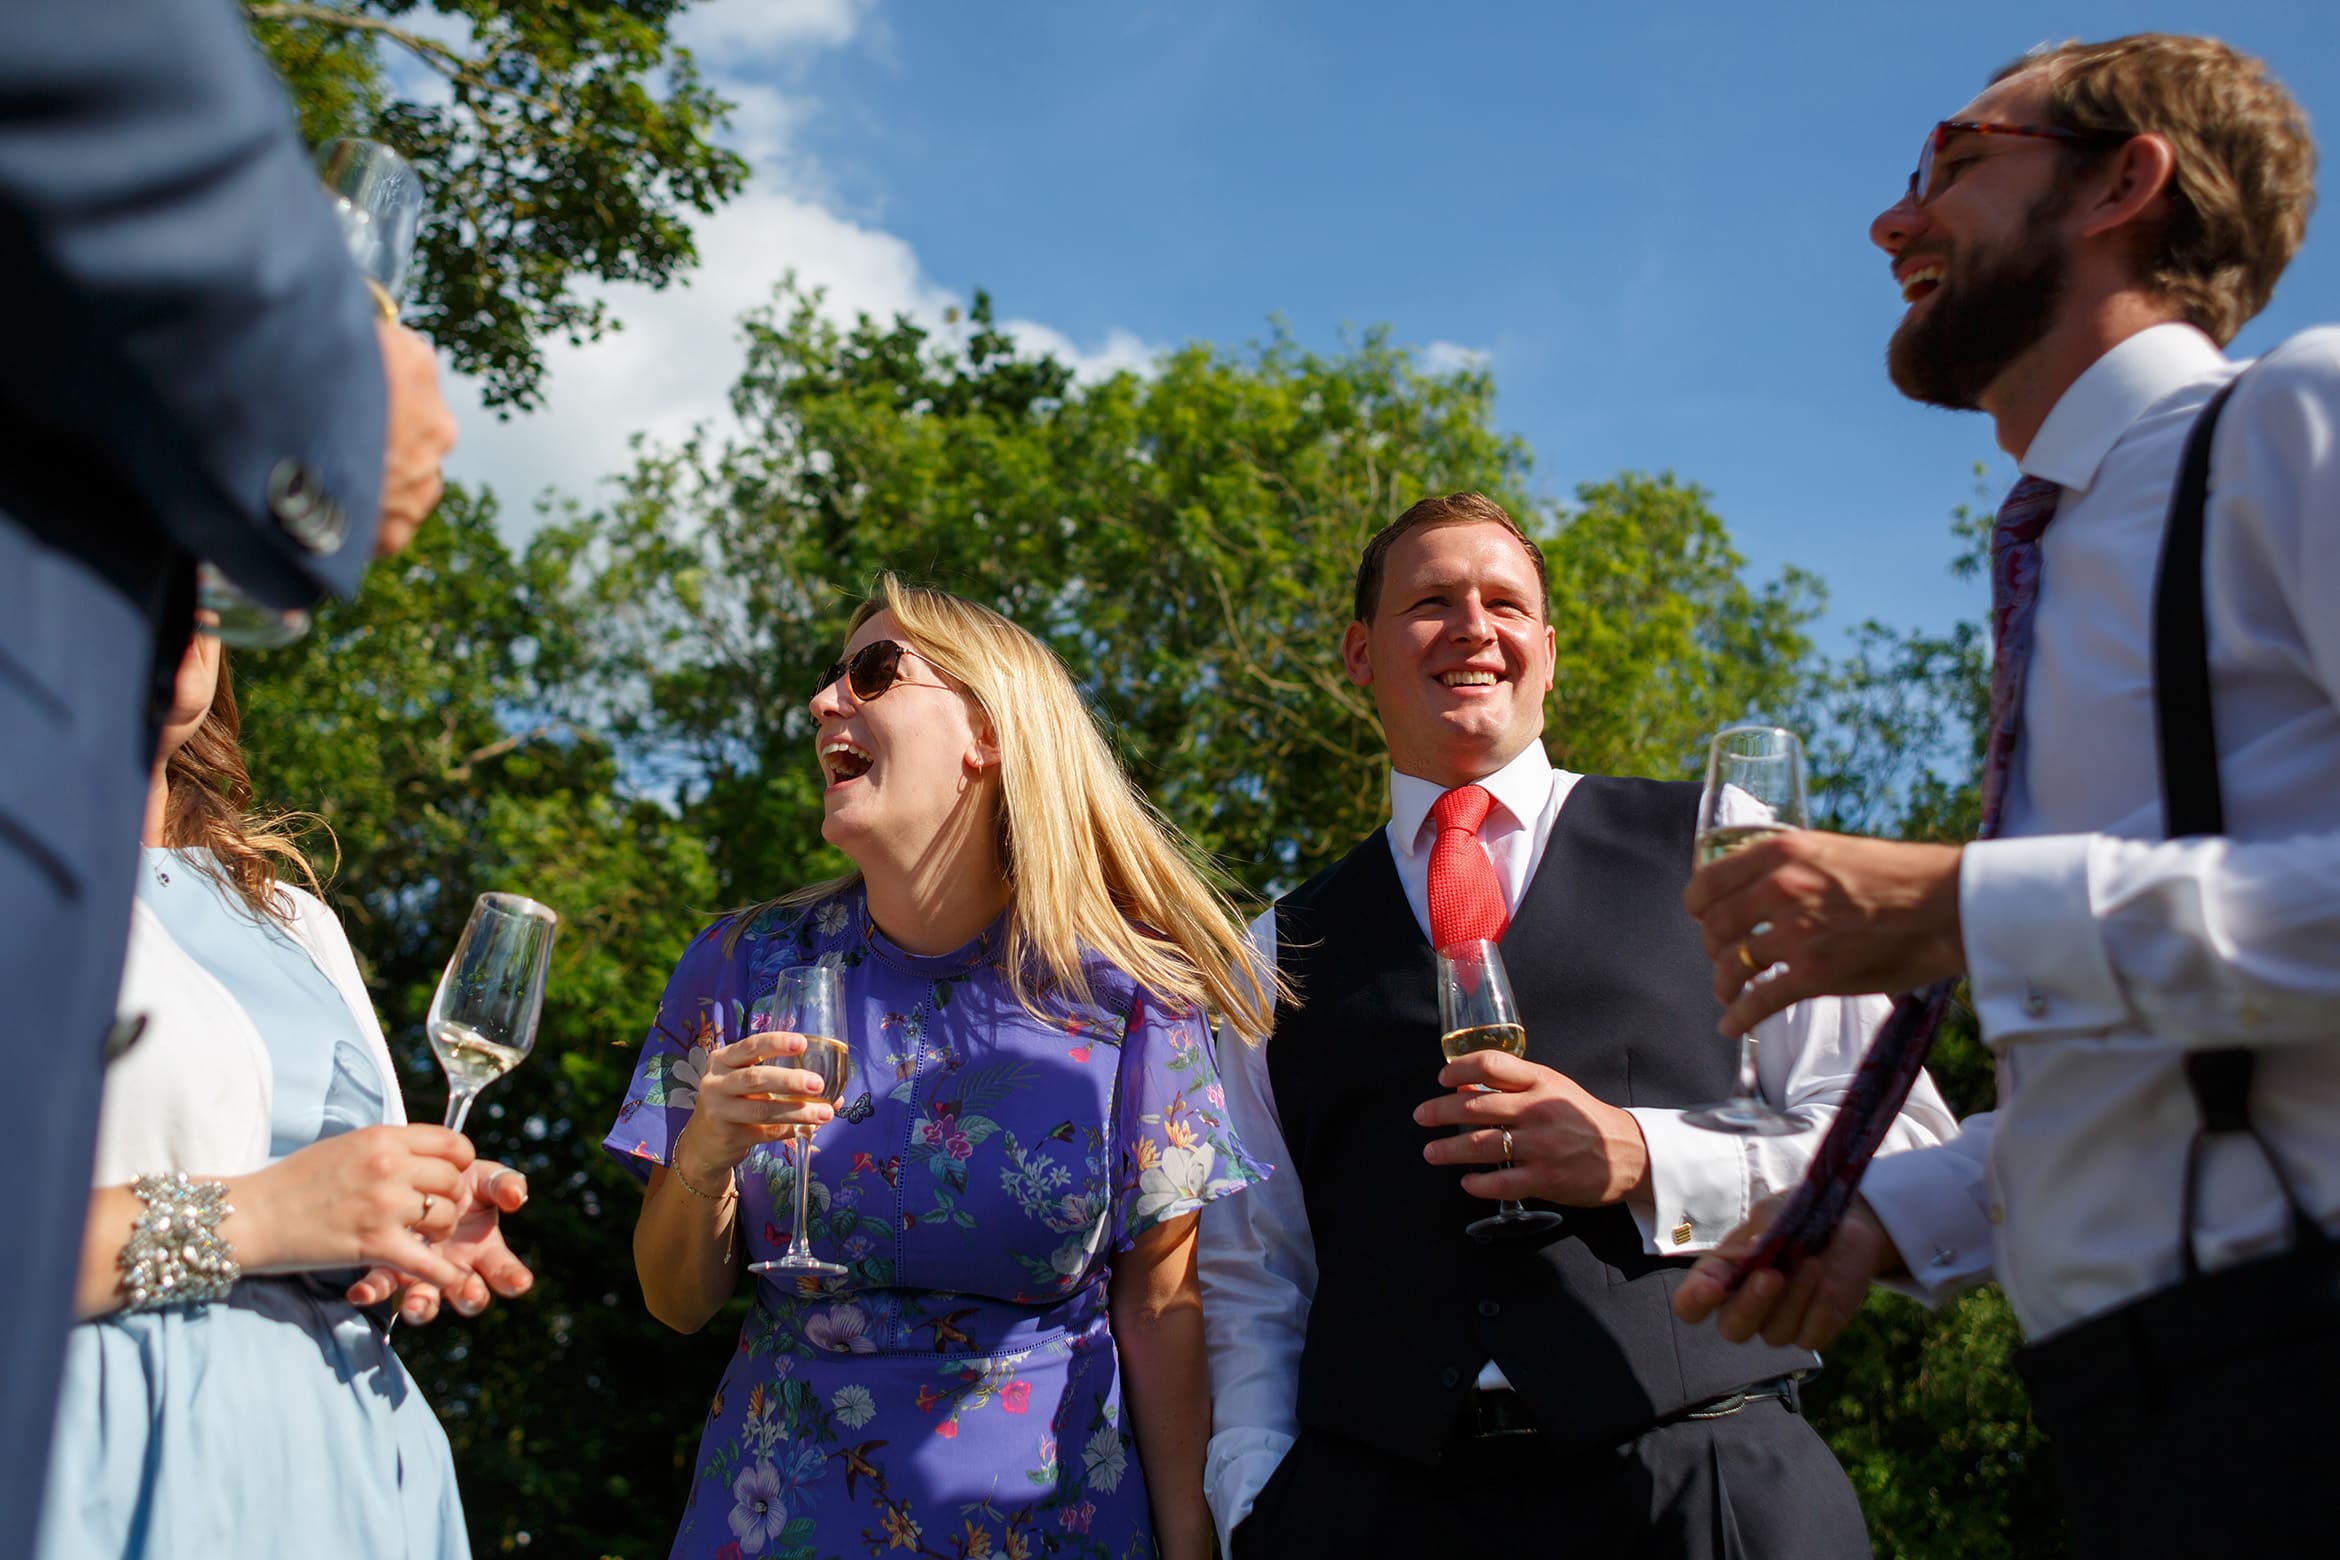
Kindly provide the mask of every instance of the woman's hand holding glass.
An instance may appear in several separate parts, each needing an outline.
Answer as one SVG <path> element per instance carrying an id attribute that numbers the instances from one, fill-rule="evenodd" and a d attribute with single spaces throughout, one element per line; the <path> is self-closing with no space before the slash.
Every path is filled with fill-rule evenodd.
<path id="1" fill-rule="evenodd" d="M 287 1272 L 344 1267 L 376 1267 L 444 1287 L 463 1286 L 472 1273 L 439 1244 L 454 1235 L 465 1206 L 465 1175 L 475 1158 L 471 1143 L 460 1134 L 433 1125 L 372 1126 L 314 1142 L 240 1182 L 231 1195 L 238 1212 L 250 1217 L 234 1238 L 246 1272 Z"/>
<path id="2" fill-rule="evenodd" d="M 735 1170 L 757 1146 L 794 1137 L 834 1118 L 834 1108 L 824 1100 L 826 1085 L 820 1074 L 789 1064 L 808 1050 L 808 1037 L 786 1031 L 754 1034 L 713 1051 L 700 1084 L 694 1112 L 678 1142 L 675 1159 L 689 1186 L 719 1196 L 718 1182 Z"/>

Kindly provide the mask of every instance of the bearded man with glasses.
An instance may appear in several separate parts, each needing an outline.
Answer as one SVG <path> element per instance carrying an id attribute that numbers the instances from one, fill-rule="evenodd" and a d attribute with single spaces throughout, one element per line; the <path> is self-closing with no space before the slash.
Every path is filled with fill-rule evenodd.
<path id="1" fill-rule="evenodd" d="M 1699 871 L 1688 890 L 1735 1034 L 1785 1004 L 1828 992 L 1907 991 L 1964 977 L 1998 1063 L 1999 1107 L 1944 1145 L 1878 1160 L 1864 1180 L 1850 1106 L 1840 1153 L 1822 1146 L 1807 1196 L 1763 1208 L 1681 1287 L 1676 1311 L 1692 1321 L 1719 1310 L 1724 1334 L 1820 1347 L 1848 1321 L 1872 1277 L 1932 1300 L 1996 1275 L 2031 1341 L 2017 1360 L 2058 1452 L 2077 1553 L 2133 1556 L 2309 1552 L 2330 1543 L 2312 1499 L 2340 1447 L 2328 1406 L 2340 1385 L 2340 769 L 2340 328 L 2309 329 L 2247 366 L 2219 351 L 2264 304 L 2305 233 L 2315 161 L 2302 112 L 2260 63 L 2209 39 L 2143 35 L 2035 51 L 1928 136 L 1906 194 L 1870 228 L 1909 307 L 1887 353 L 1893 383 L 1915 400 L 1987 413 L 2023 473 L 1993 534 L 1994 664 L 1980 840 L 1961 848 L 1803 834 L 1753 846 Z M 1852 1095 L 1886 1107 L 1931 1034 L 1917 1021 L 1882 1036 Z M 1770 1266 L 1756 1239 L 1776 1215 L 1801 1261 Z"/>

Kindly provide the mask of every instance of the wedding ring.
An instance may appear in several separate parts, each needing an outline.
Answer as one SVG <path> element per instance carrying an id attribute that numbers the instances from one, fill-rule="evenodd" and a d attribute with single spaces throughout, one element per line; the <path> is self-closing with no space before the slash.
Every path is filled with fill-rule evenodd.
<path id="1" fill-rule="evenodd" d="M 1514 1158 L 1513 1134 L 1510 1129 L 1504 1127 L 1501 1131 L 1503 1165 L 1507 1167 L 1512 1166 Z"/>
<path id="2" fill-rule="evenodd" d="M 1747 942 L 1743 941 L 1736 946 L 1739 959 L 1747 972 L 1751 974 L 1758 973 L 1761 968 L 1752 956 Z"/>
<path id="3" fill-rule="evenodd" d="M 428 1193 L 424 1193 L 422 1211 L 417 1223 L 427 1221 L 435 1201 L 434 1197 Z"/>

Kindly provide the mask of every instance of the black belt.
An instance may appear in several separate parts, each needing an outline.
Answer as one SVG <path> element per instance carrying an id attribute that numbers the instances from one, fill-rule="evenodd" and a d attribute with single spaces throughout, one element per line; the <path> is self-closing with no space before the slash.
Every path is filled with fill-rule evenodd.
<path id="1" fill-rule="evenodd" d="M 1465 1438 L 1476 1440 L 1539 1435 L 1541 1430 L 1529 1400 L 1517 1390 L 1476 1388 L 1467 1396 L 1463 1428 Z M 1798 1408 L 1798 1377 L 1788 1375 L 1757 1382 L 1687 1407 L 1652 1422 L 1652 1429 L 1686 1420 L 1720 1419 L 1735 1414 L 1752 1402 L 1776 1398 L 1795 1412 Z"/>

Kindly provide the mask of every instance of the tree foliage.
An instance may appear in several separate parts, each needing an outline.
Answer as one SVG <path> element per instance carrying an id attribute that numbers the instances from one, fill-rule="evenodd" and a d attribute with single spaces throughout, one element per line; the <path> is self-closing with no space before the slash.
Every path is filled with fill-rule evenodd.
<path id="1" fill-rule="evenodd" d="M 1368 697 L 1345 680 L 1337 653 L 1362 544 L 1413 497 L 1475 486 L 1505 502 L 1547 549 L 1559 635 L 1554 757 L 1579 767 L 1680 772 L 1716 714 L 1785 703 L 1794 689 L 1818 590 L 1803 577 L 1754 589 L 1702 493 L 1671 478 L 1624 474 L 1551 509 L 1530 497 L 1525 448 L 1495 431 L 1486 374 L 1424 375 L 1378 331 L 1331 357 L 1303 350 L 1282 333 L 1237 352 L 1196 345 L 1166 355 L 1151 372 L 1076 386 L 1060 365 L 1017 357 L 978 294 L 971 317 L 938 336 L 904 319 L 834 327 L 810 299 L 787 288 L 751 322 L 749 359 L 733 399 L 744 430 L 724 443 L 645 452 L 617 502 L 547 541 L 572 561 L 579 619 L 596 624 L 590 707 L 609 710 L 687 792 L 736 896 L 765 894 L 821 865 L 768 822 L 812 813 L 804 695 L 838 643 L 846 614 L 879 570 L 893 568 L 986 602 L 1040 634 L 1063 656 L 1156 805 L 1257 892 L 1290 885 L 1367 832 L 1384 806 L 1381 749 Z"/>
<path id="2" fill-rule="evenodd" d="M 485 1095 L 468 1129 L 485 1152 L 527 1172 L 532 1197 L 512 1236 L 540 1278 L 531 1296 L 478 1319 L 400 1333 L 399 1345 L 455 1443 L 477 1549 L 491 1555 L 526 1532 L 560 1556 L 603 1553 L 604 1534 L 635 1535 L 619 1553 L 659 1553 L 636 1481 L 655 1489 L 647 1504 L 670 1512 L 674 1459 L 689 1455 L 696 1386 L 640 1415 L 605 1412 L 619 1379 L 643 1370 L 711 1383 L 720 1371 L 720 1339 L 678 1340 L 643 1317 L 626 1253 L 636 1184 L 597 1150 L 657 986 L 656 962 L 700 925 L 716 894 L 705 850 L 680 819 L 623 791 L 614 753 L 598 739 L 531 716 L 544 692 L 530 668 L 559 630 L 559 609 L 495 537 L 493 505 L 455 491 L 400 561 L 373 570 L 361 606 L 327 605 L 298 647 L 250 658 L 237 668 L 251 769 L 268 794 L 322 816 L 310 845 L 335 870 L 328 895 L 360 955 L 418 1118 L 433 1119 L 444 1094 L 421 1027 L 438 974 L 478 892 L 515 890 L 547 901 L 562 917 L 535 1058 Z"/>
<path id="3" fill-rule="evenodd" d="M 599 1150 L 668 966 L 712 911 L 830 871 L 803 700 L 874 572 L 893 566 L 1001 607 L 1060 651 L 1148 794 L 1255 894 L 1291 884 L 1379 821 L 1383 762 L 1367 701 L 1340 676 L 1337 648 L 1357 553 L 1373 530 L 1420 494 L 1476 486 L 1511 506 L 1547 548 L 1561 657 L 1548 734 L 1556 759 L 1575 768 L 1682 774 L 1712 726 L 1751 711 L 1789 711 L 1816 736 L 1826 802 L 1840 822 L 1949 835 L 1971 828 L 1970 729 L 1982 665 L 1970 632 L 1932 639 L 1870 626 L 1843 663 L 1821 661 L 1806 638 L 1819 583 L 1801 574 L 1753 583 L 1702 492 L 1675 477 L 1625 473 L 1540 503 L 1524 445 L 1497 432 L 1486 374 L 1425 375 L 1378 331 L 1324 354 L 1277 334 L 1240 349 L 1188 346 L 1139 374 L 1085 383 L 998 332 L 987 301 L 935 332 L 902 320 L 835 325 L 786 289 L 753 320 L 736 437 L 645 448 L 607 505 L 569 510 L 517 556 L 498 540 L 492 499 L 459 493 L 355 608 L 328 607 L 309 641 L 244 668 L 253 770 L 270 796 L 321 812 L 342 844 L 334 891 L 419 1102 L 440 1098 L 418 1022 L 473 894 L 508 887 L 548 900 L 565 917 L 537 1057 L 488 1094 L 472 1125 L 483 1150 L 527 1169 L 533 1197 L 512 1233 L 541 1276 L 533 1296 L 399 1341 L 454 1439 L 479 1552 L 662 1554 L 686 1495 L 697 1432 L 737 1315 L 679 1340 L 643 1314 L 629 1253 L 636 1185 Z M 2046 1463 L 2006 1360 L 2015 1334 L 2003 1300 L 1986 1291 L 1936 1315 L 1878 1296 L 1834 1351 L 1809 1408 L 1853 1475 L 1882 1555 L 2057 1554 Z M 1988 1105 L 1989 1065 L 1968 1021 L 1936 1054 L 1941 1078 L 1963 1110 Z"/>
<path id="4" fill-rule="evenodd" d="M 383 139 L 414 163 L 430 192 L 405 319 L 449 352 L 455 368 L 478 379 L 488 404 L 527 409 L 541 401 L 544 340 L 590 341 L 614 325 L 606 307 L 583 283 L 635 282 L 661 288 L 696 261 L 690 214 L 706 215 L 742 188 L 746 163 L 712 139 L 729 111 L 668 32 L 682 0 L 244 0 L 256 39 L 290 86 L 311 143 L 347 134 Z"/>

